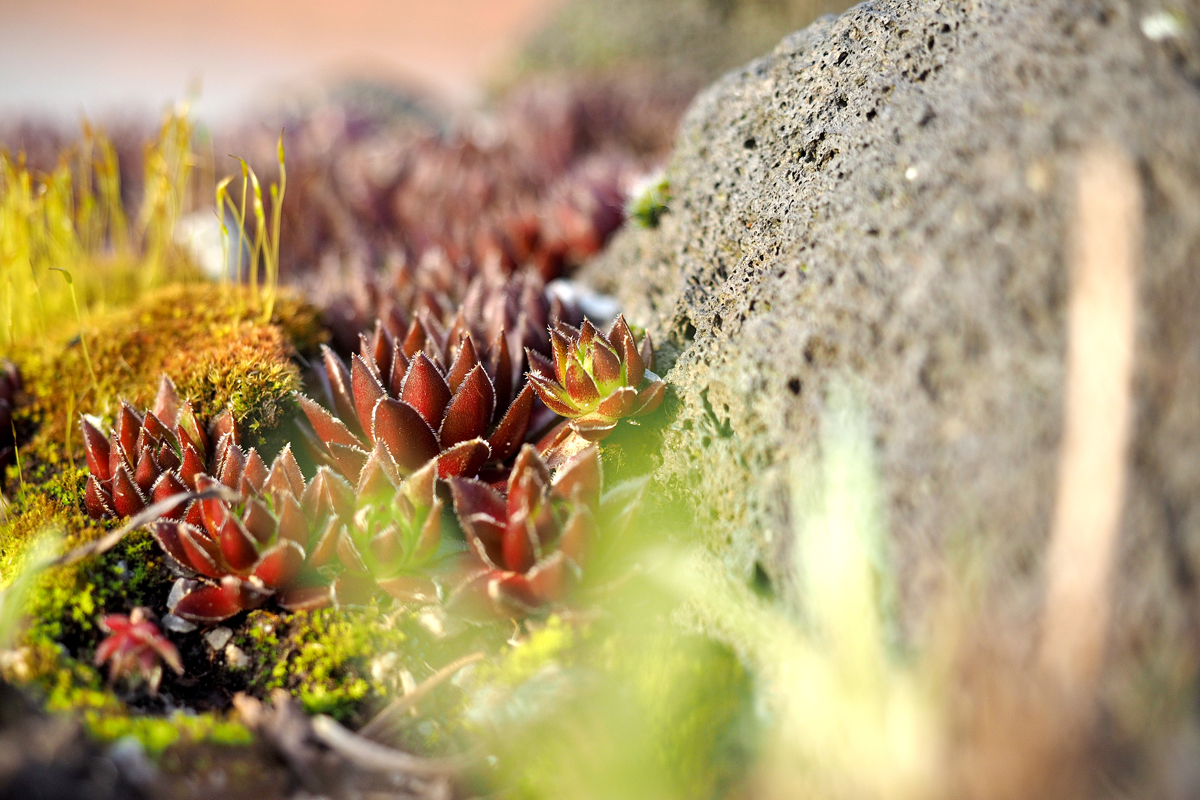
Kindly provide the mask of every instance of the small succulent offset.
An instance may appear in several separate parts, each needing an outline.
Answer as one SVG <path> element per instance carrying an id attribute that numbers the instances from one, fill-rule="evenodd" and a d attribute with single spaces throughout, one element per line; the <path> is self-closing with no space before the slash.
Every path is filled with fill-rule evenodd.
<path id="1" fill-rule="evenodd" d="M 180 656 L 174 644 L 168 640 L 153 621 L 151 612 L 147 608 L 137 607 L 128 615 L 112 614 L 101 617 L 100 626 L 110 634 L 97 647 L 94 662 L 98 667 L 107 661 L 110 684 L 121 678 L 138 674 L 148 682 L 151 694 L 156 694 L 162 675 L 161 661 L 172 668 L 177 674 L 182 675 L 184 670 Z"/>
<path id="2" fill-rule="evenodd" d="M 472 553 L 449 600 L 450 607 L 474 615 L 523 618 L 550 604 L 561 601 L 580 578 L 585 551 L 595 536 L 602 480 L 598 448 L 593 445 L 570 459 L 553 477 L 534 447 L 527 445 L 520 452 L 507 483 L 507 498 L 486 484 L 471 479 L 452 479 L 451 484 L 455 510 Z"/>
<path id="3" fill-rule="evenodd" d="M 664 397 L 665 385 L 653 371 L 653 347 L 648 333 L 643 336 L 639 346 L 623 317 L 619 315 L 606 337 L 586 319 L 580 330 L 561 323 L 551 330 L 553 353 L 553 375 L 535 370 L 529 374 L 530 382 L 547 407 L 570 420 L 569 427 L 586 440 L 597 442 L 607 437 L 622 418 L 643 416 L 657 409 Z"/>
<path id="4" fill-rule="evenodd" d="M 323 566 L 336 558 L 343 570 L 333 582 L 332 601 L 339 606 L 367 604 L 380 589 L 401 602 L 426 604 L 439 602 L 438 588 L 427 572 L 441 542 L 442 523 L 441 518 L 442 502 L 436 494 L 437 462 L 432 460 L 404 480 L 381 445 L 377 445 L 361 474 L 357 495 L 357 510 L 351 519 L 332 531 L 319 549 L 318 558 Z"/>

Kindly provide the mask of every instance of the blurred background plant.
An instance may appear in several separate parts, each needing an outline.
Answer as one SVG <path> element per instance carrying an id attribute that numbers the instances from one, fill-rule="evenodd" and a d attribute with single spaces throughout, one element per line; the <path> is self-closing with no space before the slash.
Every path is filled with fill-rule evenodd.
<path id="1" fill-rule="evenodd" d="M 191 145 L 193 125 L 184 106 L 166 113 L 156 140 L 146 147 L 142 202 L 132 222 L 127 212 L 116 151 L 108 136 L 85 121 L 78 143 L 60 154 L 58 166 L 46 175 L 29 168 L 23 155 L 0 151 L 0 288 L 4 318 L 0 338 L 6 350 L 40 344 L 93 313 L 125 303 L 154 287 L 195 274 L 186 256 L 175 244 L 175 226 L 187 204 L 189 180 L 193 164 Z"/>

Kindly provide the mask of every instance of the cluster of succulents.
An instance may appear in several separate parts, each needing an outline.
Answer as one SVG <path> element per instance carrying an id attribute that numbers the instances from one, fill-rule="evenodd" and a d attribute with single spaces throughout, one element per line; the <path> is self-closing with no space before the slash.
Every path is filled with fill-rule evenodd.
<path id="1" fill-rule="evenodd" d="M 579 578 L 601 506 L 601 464 L 596 441 L 608 434 L 622 417 L 648 413 L 661 401 L 663 385 L 645 366 L 653 361 L 647 337 L 639 344 L 620 316 L 606 337 L 586 320 L 579 330 L 559 321 L 549 329 L 553 359 L 529 352 L 528 382 L 519 383 L 503 327 L 489 348 L 479 348 L 462 313 L 447 331 L 426 315 L 413 320 L 401 338 L 380 322 L 348 364 L 329 348 L 323 349 L 329 408 L 301 394 L 296 397 L 311 428 L 305 442 L 318 466 L 308 481 L 288 445 L 267 465 L 255 449 L 243 449 L 235 420 L 225 411 L 204 427 L 165 375 L 152 409 L 142 414 L 122 403 L 108 437 L 87 418 L 81 421 L 90 474 L 85 495 L 88 512 L 99 518 L 125 517 L 189 491 L 206 495 L 181 501 L 147 526 L 180 579 L 167 604 L 171 614 L 195 624 L 214 624 L 272 601 L 285 610 L 364 604 L 383 594 L 405 603 L 446 603 L 472 616 L 522 617 L 562 601 Z M 530 425 L 539 394 L 553 418 L 566 415 L 579 445 L 565 449 L 545 444 L 562 440 Z M 444 547 L 441 482 L 447 484 L 463 541 Z"/>
<path id="2" fill-rule="evenodd" d="M 281 273 L 293 280 L 310 275 L 323 264 L 377 264 L 393 258 L 414 265 L 430 254 L 441 254 L 461 283 L 490 266 L 510 271 L 527 265 L 551 280 L 597 251 L 623 222 L 630 186 L 663 163 L 693 87 L 631 75 L 572 81 L 531 81 L 513 88 L 486 119 L 449 121 L 408 98 L 394 98 L 398 102 L 362 104 L 341 96 L 237 132 L 222 141 L 216 151 L 243 153 L 269 181 L 279 129 L 284 128 L 292 185 L 284 210 L 284 227 L 290 232 L 281 252 Z"/>

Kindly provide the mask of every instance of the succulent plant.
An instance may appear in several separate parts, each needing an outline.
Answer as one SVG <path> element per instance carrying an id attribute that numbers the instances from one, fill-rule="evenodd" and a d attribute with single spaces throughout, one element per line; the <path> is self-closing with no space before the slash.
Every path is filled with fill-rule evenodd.
<path id="1" fill-rule="evenodd" d="M 427 571 L 441 543 L 441 520 L 442 502 L 436 494 L 437 462 L 432 460 L 405 479 L 401 478 L 394 463 L 381 445 L 377 445 L 362 471 L 358 488 L 358 508 L 353 516 L 328 534 L 320 548 L 321 566 L 335 558 L 343 569 L 332 585 L 332 599 L 339 606 L 365 604 L 381 589 L 398 601 L 415 603 L 435 603 L 439 598 L 437 587 Z"/>
<path id="2" fill-rule="evenodd" d="M 602 476 L 598 448 L 592 445 L 568 461 L 553 475 L 533 446 L 522 447 L 507 483 L 507 497 L 481 481 L 459 478 L 450 480 L 456 513 L 472 555 L 461 569 L 449 601 L 451 607 L 469 614 L 517 618 L 528 616 L 548 604 L 560 601 L 579 579 L 586 550 L 596 533 L 595 516 L 600 506 Z"/>
<path id="3" fill-rule="evenodd" d="M 585 320 L 580 330 L 561 323 L 551 330 L 553 353 L 553 374 L 542 368 L 529 373 L 529 381 L 547 407 L 569 420 L 571 429 L 588 441 L 600 441 L 609 435 L 622 418 L 642 416 L 656 410 L 663 398 L 666 385 L 653 372 L 653 347 L 648 333 L 643 335 L 640 348 L 622 315 L 618 316 L 607 337 Z"/>
<path id="4" fill-rule="evenodd" d="M 184 669 L 178 650 L 160 630 L 153 620 L 151 612 L 144 607 L 136 607 L 129 615 L 113 614 L 106 615 L 100 619 L 100 627 L 111 634 L 98 645 L 93 662 L 98 666 L 107 662 L 110 684 L 120 678 L 138 674 L 147 680 L 151 693 L 156 693 L 162 674 L 161 662 L 169 666 L 178 674 L 183 675 Z"/>
<path id="5" fill-rule="evenodd" d="M 333 413 L 303 395 L 298 400 L 316 434 L 315 454 L 355 483 L 372 450 L 381 446 L 403 476 L 414 472 L 435 458 L 439 477 L 475 476 L 486 463 L 501 463 L 510 458 L 525 439 L 536 398 L 528 387 L 514 393 L 514 375 L 506 338 L 501 335 L 490 351 L 489 363 L 484 364 L 471 336 L 464 331 L 443 332 L 431 318 L 415 321 L 401 341 L 380 324 L 371 337 L 363 337 L 361 353 L 353 356 L 350 368 L 327 347 L 324 356 Z"/>
<path id="6" fill-rule="evenodd" d="M 223 484 L 237 491 L 242 476 L 245 457 L 228 462 L 225 455 L 240 440 L 236 424 L 229 411 L 221 412 L 206 428 L 201 426 L 189 403 L 181 402 L 173 383 L 164 374 L 152 410 L 142 415 L 122 401 L 110 435 L 106 438 L 97 426 L 85 417 L 81 421 L 85 451 L 90 474 L 85 488 L 85 505 L 90 516 L 97 519 L 134 515 L 151 503 L 196 488 L 196 477 L 202 473 L 219 476 Z M 179 508 L 173 516 L 195 516 L 199 509 Z"/>
<path id="7" fill-rule="evenodd" d="M 344 479 L 322 466 L 311 482 L 306 482 L 288 446 L 284 449 L 268 469 L 253 450 L 244 458 L 237 445 L 231 445 L 227 461 L 243 462 L 240 503 L 211 498 L 196 502 L 198 521 L 161 519 L 149 525 L 152 534 L 177 571 L 198 579 L 169 600 L 170 613 L 196 624 L 212 624 L 260 606 L 273 597 L 286 610 L 318 608 L 331 602 L 328 581 L 315 570 L 320 545 L 338 520 L 349 516 L 353 509 L 353 490 Z M 202 472 L 196 479 L 197 489 L 202 491 L 218 482 Z"/>

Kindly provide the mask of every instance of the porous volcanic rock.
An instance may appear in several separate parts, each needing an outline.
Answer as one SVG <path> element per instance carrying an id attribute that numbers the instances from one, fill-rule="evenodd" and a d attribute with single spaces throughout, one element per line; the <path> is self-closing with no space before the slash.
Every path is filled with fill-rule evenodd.
<path id="1" fill-rule="evenodd" d="M 905 623 L 921 619 L 958 543 L 984 554 L 993 590 L 1014 610 L 1037 606 L 1042 562 L 1050 522 L 1062 421 L 1068 252 L 1076 168 L 1085 146 L 1108 141 L 1130 155 L 1140 171 L 1146 214 L 1137 333 L 1135 428 L 1121 542 L 1115 644 L 1125 653 L 1193 631 L 1200 552 L 1200 213 L 1200 97 L 1195 18 L 1164 16 L 1156 2 L 1050 0 L 939 2 L 872 0 L 787 37 L 770 55 L 726 76 L 696 99 L 683 124 L 668 174 L 675 198 L 657 230 L 626 230 L 585 277 L 623 300 L 630 320 L 645 324 L 676 358 L 666 376 L 678 400 L 664 436 L 658 479 L 692 506 L 730 567 L 750 580 L 756 565 L 777 580 L 790 528 L 785 464 L 793 454 L 813 451 L 830 382 L 846 375 L 862 392 L 875 437 Z"/>

